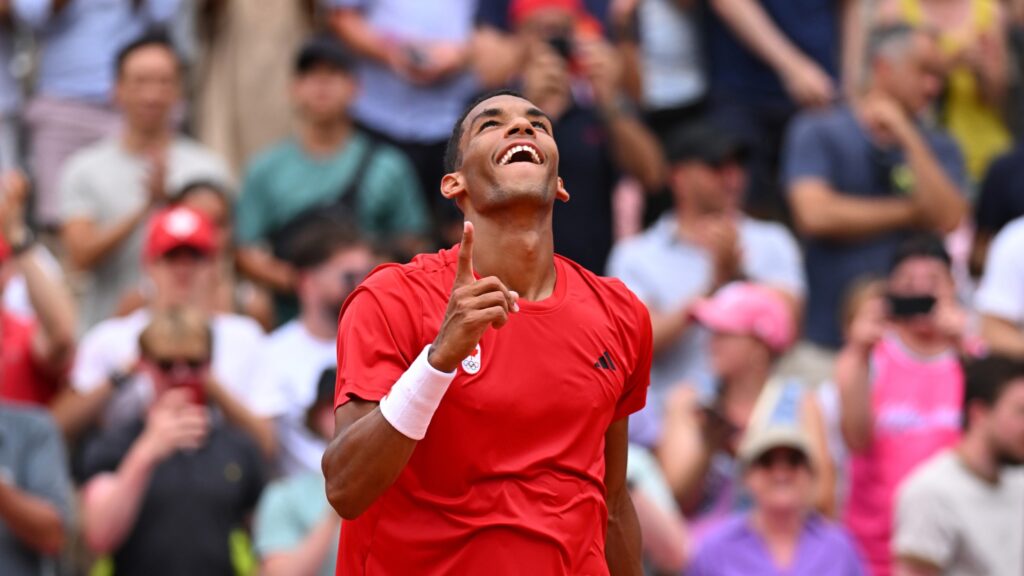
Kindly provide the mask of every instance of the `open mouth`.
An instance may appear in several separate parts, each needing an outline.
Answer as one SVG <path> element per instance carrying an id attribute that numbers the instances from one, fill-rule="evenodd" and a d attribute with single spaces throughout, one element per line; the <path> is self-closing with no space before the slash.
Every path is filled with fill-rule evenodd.
<path id="1" fill-rule="evenodd" d="M 515 163 L 524 162 L 540 165 L 543 164 L 543 159 L 538 149 L 531 145 L 527 144 L 518 144 L 510 147 L 499 159 L 498 164 L 503 166 Z"/>

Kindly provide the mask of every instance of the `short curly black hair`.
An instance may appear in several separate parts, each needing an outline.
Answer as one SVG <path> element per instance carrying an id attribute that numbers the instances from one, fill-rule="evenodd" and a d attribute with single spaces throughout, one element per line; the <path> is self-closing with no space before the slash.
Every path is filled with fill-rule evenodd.
<path id="1" fill-rule="evenodd" d="M 481 103 L 492 98 L 503 96 L 511 96 L 525 99 L 523 95 L 515 90 L 507 89 L 501 89 L 488 92 L 481 95 L 472 101 L 464 110 L 454 125 L 449 139 L 446 146 L 444 159 L 445 169 L 446 173 L 453 173 L 461 167 L 462 159 L 460 145 L 463 132 L 463 125 L 469 113 Z"/>

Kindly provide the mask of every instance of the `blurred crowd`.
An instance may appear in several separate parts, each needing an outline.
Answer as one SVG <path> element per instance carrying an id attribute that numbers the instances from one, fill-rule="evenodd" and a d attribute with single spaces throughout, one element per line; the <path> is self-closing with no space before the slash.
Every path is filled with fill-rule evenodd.
<path id="1" fill-rule="evenodd" d="M 465 104 L 490 89 L 515 89 L 551 117 L 569 201 L 553 209 L 555 251 L 597 273 L 620 278 L 651 311 L 655 354 L 646 408 L 630 419 L 629 484 L 641 524 L 647 574 L 844 576 L 1023 575 L 1024 548 L 1024 145 L 1024 1 L 1001 0 L 0 0 L 0 574 L 333 575 L 340 521 L 326 501 L 319 459 L 333 432 L 337 318 L 344 299 L 375 266 L 458 242 L 462 214 L 438 192 L 441 178 L 456 161 L 445 148 Z"/>

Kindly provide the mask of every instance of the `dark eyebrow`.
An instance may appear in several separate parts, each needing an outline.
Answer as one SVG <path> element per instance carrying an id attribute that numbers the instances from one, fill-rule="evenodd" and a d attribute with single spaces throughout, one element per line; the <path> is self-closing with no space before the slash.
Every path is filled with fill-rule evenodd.
<path id="1" fill-rule="evenodd" d="M 503 110 L 496 108 L 489 108 L 482 111 L 474 117 L 470 123 L 470 129 L 477 121 L 482 118 L 492 118 L 497 117 L 503 114 Z"/>
<path id="2" fill-rule="evenodd" d="M 498 117 L 504 114 L 504 110 L 497 108 L 489 108 L 482 111 L 473 118 L 469 126 L 470 130 L 481 118 L 493 118 Z M 524 114 L 529 117 L 540 118 L 546 119 L 549 124 L 553 125 L 553 122 L 548 115 L 541 110 L 535 107 L 530 107 Z"/>

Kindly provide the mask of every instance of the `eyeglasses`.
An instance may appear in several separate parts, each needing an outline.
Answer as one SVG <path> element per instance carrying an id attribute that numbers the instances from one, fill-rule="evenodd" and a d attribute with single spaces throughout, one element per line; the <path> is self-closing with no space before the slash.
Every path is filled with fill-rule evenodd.
<path id="1" fill-rule="evenodd" d="M 780 464 L 784 464 L 788 468 L 796 468 L 809 466 L 809 462 L 807 457 L 803 452 L 791 449 L 777 449 L 768 451 L 760 456 L 754 461 L 753 466 L 757 468 L 771 469 Z"/>
<path id="2" fill-rule="evenodd" d="M 152 363 L 162 374 L 169 374 L 182 369 L 192 373 L 197 372 L 205 368 L 209 365 L 210 359 L 178 358 L 172 359 L 153 359 Z"/>

